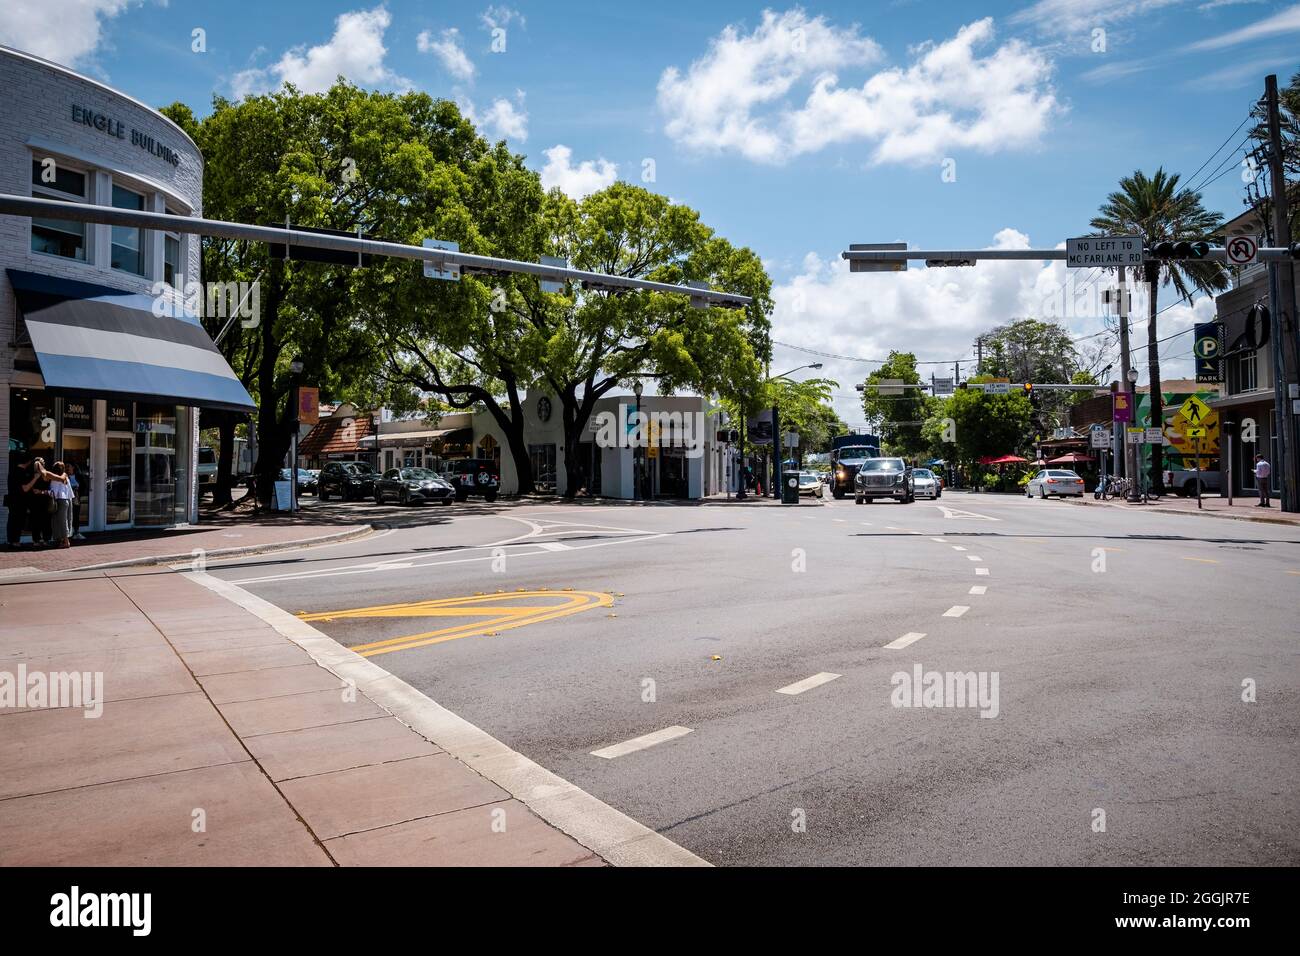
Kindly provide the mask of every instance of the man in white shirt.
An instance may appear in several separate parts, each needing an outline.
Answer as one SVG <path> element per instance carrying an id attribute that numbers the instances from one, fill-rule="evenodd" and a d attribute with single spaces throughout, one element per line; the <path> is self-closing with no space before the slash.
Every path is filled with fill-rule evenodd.
<path id="1" fill-rule="evenodd" d="M 1260 499 L 1257 507 L 1271 507 L 1270 500 L 1270 485 L 1271 467 L 1268 461 L 1261 455 L 1257 454 L 1254 458 L 1254 472 Z"/>

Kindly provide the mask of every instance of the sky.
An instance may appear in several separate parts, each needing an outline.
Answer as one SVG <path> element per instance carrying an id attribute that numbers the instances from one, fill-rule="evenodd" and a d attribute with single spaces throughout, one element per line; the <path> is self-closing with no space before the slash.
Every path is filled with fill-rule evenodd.
<path id="1" fill-rule="evenodd" d="M 925 374 L 968 374 L 976 335 L 1019 317 L 1059 320 L 1085 347 L 1110 346 L 1099 293 L 1114 276 L 1035 261 L 851 275 L 839 254 L 851 243 L 905 241 L 915 248 L 1053 248 L 1090 231 L 1089 220 L 1123 175 L 1164 167 L 1203 191 L 1206 206 L 1231 218 L 1244 209 L 1243 122 L 1271 72 L 1284 84 L 1300 69 L 1300 4 L 1260 0 L 1015 0 L 987 3 L 899 0 L 767 5 L 734 1 L 636 3 L 313 0 L 5 0 L 0 42 L 72 66 L 154 106 L 182 100 L 203 116 L 215 95 L 236 99 L 290 82 L 306 90 L 324 89 L 340 74 L 366 89 L 417 90 L 456 100 L 489 138 L 506 140 L 551 185 L 578 197 L 623 178 L 693 207 L 717 233 L 760 254 L 774 281 L 773 374 L 821 360 L 821 375 L 834 379 L 836 411 L 852 425 L 864 417 L 853 386 L 893 349 L 915 352 Z M 1159 294 L 1161 337 L 1213 318 L 1212 300 L 1178 304 L 1166 287 Z M 1164 378 L 1191 375 L 1190 333 L 1160 346 Z M 1138 323 L 1135 344 L 1145 343 L 1145 322 Z"/>

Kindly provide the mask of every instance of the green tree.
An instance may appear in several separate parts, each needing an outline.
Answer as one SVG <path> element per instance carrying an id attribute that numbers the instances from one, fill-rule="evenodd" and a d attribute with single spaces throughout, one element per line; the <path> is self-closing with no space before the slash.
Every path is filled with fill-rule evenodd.
<path id="1" fill-rule="evenodd" d="M 1082 359 L 1068 331 L 1060 325 L 1031 318 L 1023 318 L 992 329 L 979 337 L 983 347 L 983 360 L 977 370 L 978 374 L 1005 379 L 1013 383 L 1054 384 L 1068 384 L 1081 370 Z M 1063 423 L 1066 410 L 1077 393 L 1054 390 L 1041 390 L 1031 393 L 1032 413 L 1031 432 L 1042 436 Z"/>
<path id="2" fill-rule="evenodd" d="M 905 388 L 901 395 L 882 394 L 879 388 L 865 387 L 863 391 L 862 407 L 867 422 L 881 422 L 881 437 L 889 453 L 910 458 L 918 454 L 927 446 L 922 434 L 922 423 L 926 420 L 932 401 L 922 388 Z M 869 386 L 885 380 L 899 380 L 908 385 L 922 385 L 915 353 L 891 351 L 886 361 L 866 377 L 865 384 Z"/>
<path id="3" fill-rule="evenodd" d="M 1180 177 L 1159 168 L 1151 178 L 1139 170 L 1121 179 L 1119 191 L 1111 193 L 1090 224 L 1101 235 L 1139 235 L 1148 251 L 1157 241 L 1207 239 L 1222 227 L 1222 216 L 1203 207 L 1200 193 L 1178 186 Z M 1217 261 L 1162 262 L 1148 259 L 1142 268 L 1142 281 L 1146 284 L 1148 315 L 1148 366 L 1151 396 L 1151 421 L 1157 425 L 1163 422 L 1162 394 L 1158 345 L 1158 289 L 1160 285 L 1172 285 L 1180 298 L 1190 301 L 1195 292 L 1212 293 L 1228 288 L 1229 272 L 1225 265 Z M 1163 491 L 1162 448 L 1156 444 L 1152 447 L 1150 486 L 1159 493 Z"/>
<path id="4" fill-rule="evenodd" d="M 773 378 L 768 384 L 769 399 L 766 404 L 778 406 L 782 432 L 791 431 L 799 435 L 799 444 L 794 453 L 798 461 L 806 452 L 826 450 L 834 428 L 841 424 L 830 403 L 832 392 L 840 384 L 830 379 L 816 378 L 797 381 L 785 378 Z"/>
<path id="5" fill-rule="evenodd" d="M 953 396 L 935 403 L 921 431 L 925 445 L 932 457 L 955 461 L 968 468 L 978 463 L 981 458 L 1028 451 L 1032 416 L 1031 402 L 1022 393 L 1014 392 L 1004 395 L 992 395 L 976 389 L 958 389 Z M 972 383 L 988 381 L 987 375 L 971 378 Z"/>

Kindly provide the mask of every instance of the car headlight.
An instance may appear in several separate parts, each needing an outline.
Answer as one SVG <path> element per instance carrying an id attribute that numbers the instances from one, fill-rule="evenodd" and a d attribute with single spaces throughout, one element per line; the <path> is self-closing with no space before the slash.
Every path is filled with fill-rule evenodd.
<path id="1" fill-rule="evenodd" d="M 418 490 L 421 486 L 419 482 L 412 481 L 407 483 L 407 488 L 414 490 Z"/>

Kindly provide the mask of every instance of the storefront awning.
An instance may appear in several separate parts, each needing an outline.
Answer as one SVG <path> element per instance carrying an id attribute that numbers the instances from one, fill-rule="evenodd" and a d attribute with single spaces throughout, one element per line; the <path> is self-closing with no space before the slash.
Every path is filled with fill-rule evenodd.
<path id="1" fill-rule="evenodd" d="M 374 447 L 377 439 L 379 444 L 384 447 L 400 447 L 429 445 L 435 441 L 472 443 L 473 429 L 468 427 L 460 428 L 396 432 L 377 435 L 370 435 L 358 442 L 362 446 Z"/>
<path id="2" fill-rule="evenodd" d="M 48 391 L 108 395 L 132 399 L 238 411 L 255 411 L 255 404 L 196 318 L 154 315 L 154 297 L 66 279 L 9 269 L 8 275 Z"/>

